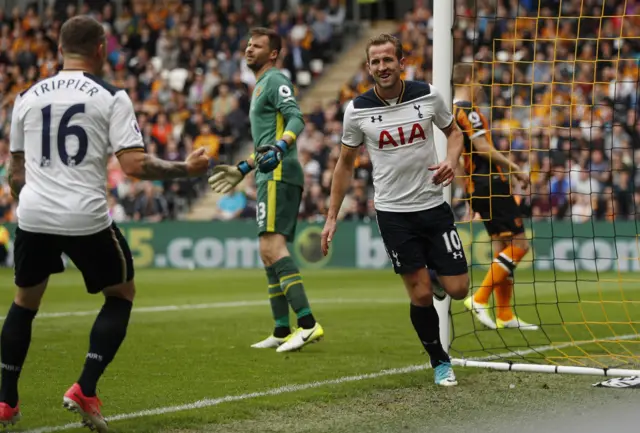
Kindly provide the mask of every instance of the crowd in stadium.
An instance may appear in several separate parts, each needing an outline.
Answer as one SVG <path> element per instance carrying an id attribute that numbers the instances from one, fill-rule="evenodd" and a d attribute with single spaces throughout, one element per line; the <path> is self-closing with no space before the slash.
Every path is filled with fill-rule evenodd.
<path id="1" fill-rule="evenodd" d="M 634 184 L 640 182 L 640 118 L 638 114 L 637 94 L 639 87 L 640 30 L 638 17 L 620 17 L 640 13 L 640 4 L 618 5 L 592 1 L 562 3 L 562 19 L 558 19 L 557 2 L 533 2 L 503 1 L 494 2 L 478 1 L 475 9 L 459 4 L 456 13 L 454 37 L 454 61 L 476 63 L 476 103 L 491 122 L 493 144 L 530 173 L 531 187 L 523 191 L 514 181 L 513 192 L 519 197 L 523 213 L 537 219 L 570 219 L 577 223 L 591 220 L 632 219 L 640 217 L 640 191 L 634 191 Z M 310 180 L 303 215 L 314 219 L 327 195 L 330 176 L 338 153 L 340 107 L 374 84 L 363 61 L 362 67 L 340 91 L 338 107 L 333 104 L 322 113 L 321 106 L 309 118 L 311 126 L 297 142 Z M 416 7 L 406 15 L 397 30 L 405 51 L 406 63 L 405 78 L 432 82 L 433 44 L 433 12 L 416 0 Z M 345 218 L 365 219 L 372 216 L 370 161 L 363 149 L 356 176 L 356 182 L 345 209 Z M 471 214 L 465 176 L 458 177 L 453 200 L 458 218 L 464 222 L 478 217 Z"/>
<path id="2" fill-rule="evenodd" d="M 570 18 L 559 18 L 554 1 L 537 3 L 500 0 L 496 9 L 492 1 L 478 1 L 473 9 L 460 4 L 456 10 L 454 61 L 475 62 L 477 80 L 481 88 L 476 101 L 491 122 L 493 143 L 531 174 L 532 187 L 524 191 L 514 186 L 524 212 L 536 219 L 552 217 L 582 222 L 597 219 L 627 219 L 639 216 L 640 194 L 632 186 L 640 181 L 640 121 L 637 102 L 640 49 L 640 23 L 616 17 L 640 12 L 640 5 L 633 2 L 602 7 L 598 1 L 562 2 L 562 15 Z M 191 149 L 205 147 L 215 162 L 236 162 L 249 139 L 248 102 L 255 79 L 242 58 L 248 28 L 260 24 L 276 28 L 287 43 L 278 65 L 295 82 L 299 71 L 309 71 L 312 54 L 331 61 L 345 13 L 341 0 L 306 2 L 295 12 L 268 13 L 259 0 L 236 12 L 228 0 L 205 2 L 202 15 L 177 1 L 151 2 L 148 10 L 125 8 L 119 17 L 108 3 L 97 9 L 76 10 L 76 2 L 38 14 L 34 5 L 23 14 L 0 10 L 0 221 L 15 221 L 15 209 L 6 180 L 9 157 L 8 141 L 12 102 L 16 94 L 37 80 L 55 73 L 60 66 L 55 43 L 61 21 L 76 13 L 91 13 L 103 22 L 107 31 L 109 60 L 104 79 L 127 90 L 135 105 L 148 151 L 170 160 L 182 159 Z M 299 156 L 307 179 L 299 218 L 322 221 L 327 205 L 331 176 L 340 151 L 342 110 L 348 101 L 372 86 L 363 57 L 362 68 L 336 92 L 336 101 L 325 106 L 317 105 L 306 117 L 306 128 L 297 140 Z M 108 191 L 114 219 L 156 221 L 176 218 L 206 191 L 206 180 L 157 183 L 131 181 L 123 175 L 115 158 L 110 163 Z M 417 0 L 414 8 L 399 21 L 398 34 L 404 45 L 406 60 L 405 79 L 432 81 L 433 12 Z M 364 148 L 357 162 L 356 178 L 341 213 L 344 219 L 361 220 L 373 217 L 372 166 Z M 244 188 L 219 199 L 215 218 L 224 219 L 255 216 L 255 190 L 249 181 Z M 455 183 L 454 206 L 460 220 L 471 219 L 464 175 Z"/>
<path id="3" fill-rule="evenodd" d="M 121 14 L 116 16 L 115 7 L 107 1 L 85 2 L 80 10 L 76 1 L 57 1 L 42 14 L 37 13 L 37 4 L 28 6 L 23 14 L 17 6 L 13 11 L 0 11 L 0 222 L 15 221 L 15 206 L 7 182 L 7 167 L 9 163 L 9 136 L 12 105 L 17 94 L 38 80 L 55 74 L 61 66 L 57 48 L 58 32 L 65 19 L 79 13 L 91 15 L 105 24 L 109 64 L 105 66 L 104 80 L 125 89 L 133 101 L 148 152 L 169 160 L 181 160 L 192 150 L 205 147 L 214 164 L 235 161 L 246 150 L 244 145 L 249 140 L 248 115 L 250 93 L 255 82 L 254 74 L 246 67 L 243 56 L 248 28 L 255 26 L 275 27 L 286 41 L 279 63 L 280 67 L 297 85 L 298 77 L 314 76 L 313 57 L 330 63 L 333 47 L 340 46 L 341 26 L 345 17 L 345 8 L 339 1 L 331 0 L 317 7 L 313 5 L 302 6 L 294 12 L 275 13 L 266 10 L 262 2 L 256 1 L 237 11 L 231 1 L 202 2 L 204 11 L 197 15 L 189 4 L 172 1 L 132 2 L 132 8 L 125 3 Z M 158 221 L 175 218 L 189 210 L 194 201 L 207 191 L 206 178 L 198 181 L 138 182 L 125 177 L 115 157 L 109 162 L 108 193 L 112 216 L 118 221 L 131 220 Z"/>

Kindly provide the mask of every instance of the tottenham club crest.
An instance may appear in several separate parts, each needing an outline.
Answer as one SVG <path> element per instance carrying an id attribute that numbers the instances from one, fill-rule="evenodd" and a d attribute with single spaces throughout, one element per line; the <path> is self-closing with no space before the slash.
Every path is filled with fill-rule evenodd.
<path id="1" fill-rule="evenodd" d="M 418 104 L 414 104 L 413 107 L 417 112 L 419 118 L 421 119 L 425 116 L 420 112 L 421 106 Z"/>

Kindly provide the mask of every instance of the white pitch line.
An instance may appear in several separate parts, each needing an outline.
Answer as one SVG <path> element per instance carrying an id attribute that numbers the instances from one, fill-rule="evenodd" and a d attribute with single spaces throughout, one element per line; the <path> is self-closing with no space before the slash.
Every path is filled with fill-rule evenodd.
<path id="1" fill-rule="evenodd" d="M 242 307 L 267 306 L 270 303 L 266 300 L 257 300 L 253 301 L 238 301 L 196 304 L 166 305 L 143 307 L 134 307 L 132 313 L 150 313 L 180 311 L 190 310 L 213 309 L 218 309 Z M 409 300 L 402 298 L 376 299 L 361 299 L 338 298 L 336 299 L 312 299 L 311 304 L 350 304 L 357 303 L 380 304 L 408 304 Z M 73 311 L 59 312 L 39 313 L 35 319 L 94 316 L 98 314 L 100 310 L 91 310 L 87 311 Z M 6 320 L 6 316 L 0 316 L 0 321 Z"/>
<path id="2" fill-rule="evenodd" d="M 232 395 L 211 399 L 203 399 L 192 403 L 145 410 L 106 417 L 109 422 L 139 418 L 154 415 L 159 415 L 211 407 L 225 403 L 245 400 L 268 396 L 273 396 L 331 385 L 337 385 L 352 382 L 356 382 L 388 376 L 404 374 L 431 369 L 429 363 L 398 368 L 389 369 L 374 373 L 340 377 L 335 379 L 299 384 L 287 385 L 265 391 L 236 395 Z M 495 355 L 479 358 L 473 360 L 486 361 L 492 360 L 502 356 L 515 354 L 521 356 L 569 347 L 595 343 L 595 340 L 567 343 L 554 346 L 549 345 L 513 352 L 508 352 L 503 355 Z M 70 423 L 65 425 L 44 427 L 23 432 L 24 433 L 50 433 L 83 427 L 80 423 Z M 640 334 L 628 334 L 618 337 L 605 338 L 596 341 L 611 340 L 628 340 L 640 337 Z"/>

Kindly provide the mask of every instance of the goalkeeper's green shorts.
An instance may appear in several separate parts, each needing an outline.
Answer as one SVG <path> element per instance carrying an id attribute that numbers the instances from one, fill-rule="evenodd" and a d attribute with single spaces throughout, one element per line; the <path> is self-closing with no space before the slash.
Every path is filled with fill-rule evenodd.
<path id="1" fill-rule="evenodd" d="M 288 242 L 293 242 L 296 230 L 299 208 L 302 196 L 302 187 L 275 180 L 257 183 L 257 193 L 256 216 L 258 227 L 258 235 L 265 233 L 278 233 L 284 235 Z"/>

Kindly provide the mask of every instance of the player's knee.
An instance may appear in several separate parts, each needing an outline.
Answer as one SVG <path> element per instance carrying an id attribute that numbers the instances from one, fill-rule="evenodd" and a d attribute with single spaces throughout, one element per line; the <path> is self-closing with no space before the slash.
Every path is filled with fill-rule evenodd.
<path id="1" fill-rule="evenodd" d="M 135 284 L 133 280 L 132 280 L 125 283 L 109 287 L 104 289 L 103 292 L 104 296 L 106 297 L 110 296 L 124 299 L 133 302 L 136 294 Z"/>
<path id="2" fill-rule="evenodd" d="M 517 238 L 515 239 L 514 240 L 514 246 L 523 250 L 526 252 L 528 252 L 530 248 L 530 244 L 528 240 L 523 238 L 519 239 Z"/>
<path id="3" fill-rule="evenodd" d="M 20 289 L 16 294 L 14 301 L 18 306 L 31 310 L 38 310 L 41 303 L 42 295 L 37 295 L 28 291 L 29 290 Z"/>
<path id="4" fill-rule="evenodd" d="M 460 275 L 450 281 L 446 287 L 446 291 L 452 299 L 457 300 L 461 300 L 465 299 L 468 295 L 469 291 L 470 280 L 468 274 Z"/>
<path id="5" fill-rule="evenodd" d="M 424 272 L 418 272 L 411 275 L 404 275 L 403 279 L 412 304 L 423 307 L 433 305 L 431 285 L 427 273 L 427 278 L 424 277 Z"/>
<path id="6" fill-rule="evenodd" d="M 19 288 L 14 298 L 14 302 L 19 306 L 27 309 L 34 310 L 38 310 L 47 285 L 48 279 L 37 285 L 26 288 Z"/>
<path id="7" fill-rule="evenodd" d="M 433 304 L 433 296 L 431 290 L 425 289 L 426 290 L 421 290 L 413 292 L 410 297 L 412 304 L 418 306 L 423 307 L 427 307 Z"/>
<path id="8" fill-rule="evenodd" d="M 272 250 L 270 250 L 268 244 L 263 242 L 260 242 L 260 256 L 265 266 L 271 266 L 274 262 L 274 255 Z"/>
<path id="9" fill-rule="evenodd" d="M 265 266 L 271 266 L 281 258 L 289 254 L 286 246 L 286 242 L 283 236 L 278 234 L 272 233 L 274 234 L 265 234 L 260 237 L 259 251 L 262 261 Z"/>

